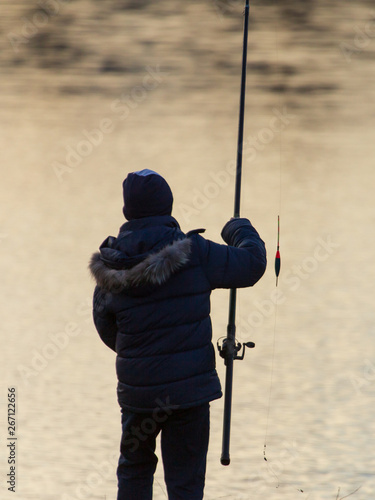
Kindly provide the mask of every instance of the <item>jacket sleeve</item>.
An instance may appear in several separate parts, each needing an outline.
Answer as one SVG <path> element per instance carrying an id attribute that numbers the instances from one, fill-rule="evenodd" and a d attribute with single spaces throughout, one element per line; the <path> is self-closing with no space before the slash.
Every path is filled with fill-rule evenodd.
<path id="1" fill-rule="evenodd" d="M 107 302 L 106 295 L 101 288 L 97 286 L 94 291 L 93 304 L 93 319 L 96 328 L 102 341 L 111 349 L 116 352 L 116 344 L 117 328 L 116 317 L 114 313 L 110 311 Z"/>
<path id="2" fill-rule="evenodd" d="M 236 218 L 230 220 L 224 227 L 221 234 L 227 245 L 221 245 L 205 239 L 199 236 L 197 238 L 198 243 L 203 266 L 212 289 L 217 288 L 239 288 L 253 286 L 264 274 L 266 267 L 266 252 L 265 245 L 257 232 L 248 219 L 242 218 Z"/>

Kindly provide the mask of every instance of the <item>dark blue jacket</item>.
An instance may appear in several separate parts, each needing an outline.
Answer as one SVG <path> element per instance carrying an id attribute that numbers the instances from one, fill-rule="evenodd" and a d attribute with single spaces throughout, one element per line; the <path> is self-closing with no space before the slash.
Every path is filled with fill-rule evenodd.
<path id="1" fill-rule="evenodd" d="M 260 279 L 266 269 L 266 253 L 263 241 L 247 219 L 233 219 L 223 228 L 222 237 L 228 245 L 221 245 L 205 239 L 196 232 L 184 234 L 172 216 L 158 216 L 132 220 L 122 225 L 118 238 L 108 237 L 91 259 L 90 270 L 97 283 L 94 295 L 93 313 L 95 325 L 103 342 L 117 353 L 118 399 L 120 406 L 138 412 L 151 411 L 163 404 L 181 408 L 196 406 L 221 397 L 221 389 L 215 366 L 215 355 L 212 343 L 212 330 L 210 316 L 210 294 L 214 288 L 236 288 L 252 286 Z"/>

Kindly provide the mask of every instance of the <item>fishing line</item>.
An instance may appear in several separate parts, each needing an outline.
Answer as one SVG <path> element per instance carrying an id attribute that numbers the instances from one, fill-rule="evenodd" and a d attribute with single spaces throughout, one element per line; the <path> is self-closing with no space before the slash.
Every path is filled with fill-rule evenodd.
<path id="1" fill-rule="evenodd" d="M 277 323 L 278 301 L 278 296 L 275 305 L 275 311 L 273 333 L 271 360 L 270 384 L 267 409 L 266 426 L 263 451 L 264 461 L 268 462 L 266 455 L 266 451 L 268 438 L 269 420 L 271 407 L 271 403 L 273 390 L 274 372 L 276 345 L 276 327 Z"/>
<path id="2" fill-rule="evenodd" d="M 278 309 L 278 294 L 276 294 L 275 312 L 274 321 L 272 346 L 271 361 L 270 385 L 267 409 L 266 426 L 263 450 L 263 457 L 266 462 L 268 462 L 266 454 L 266 451 L 268 439 L 269 421 L 273 391 L 274 373 L 275 357 L 277 317 Z M 276 288 L 278 283 L 281 266 L 280 245 L 280 223 L 281 201 L 282 168 L 282 131 L 280 131 L 279 136 L 279 210 L 279 214 L 277 220 L 277 238 L 275 262 Z M 275 34 L 275 39 L 277 59 L 277 64 L 280 70 L 281 68 L 280 63 L 279 44 L 278 21 L 276 21 Z M 282 102 L 280 92 L 279 95 L 279 108 L 281 109 Z M 276 474 L 272 471 L 273 475 L 278 479 Z"/>
<path id="3" fill-rule="evenodd" d="M 154 478 L 158 486 L 159 486 L 163 493 L 166 499 L 167 498 L 168 498 L 167 492 L 166 491 L 160 483 L 156 477 Z"/>
<path id="4" fill-rule="evenodd" d="M 275 478 L 277 481 L 276 489 L 281 484 L 278 476 L 272 468 L 267 458 L 267 448 L 269 433 L 269 424 L 273 393 L 274 385 L 274 380 L 276 353 L 277 322 L 278 314 L 279 294 L 276 293 L 275 309 L 272 346 L 270 378 L 270 385 L 267 412 L 265 436 L 263 450 L 263 456 L 264 460 L 267 464 L 267 468 Z M 282 180 L 283 152 L 282 148 L 283 142 L 283 131 L 280 131 L 279 136 L 279 203 L 277 221 L 276 253 L 274 266 L 276 279 L 276 288 L 278 287 L 279 277 L 281 267 L 280 244 L 280 219 L 282 196 Z M 279 49 L 280 45 L 279 28 L 278 19 L 276 20 L 275 35 L 275 39 L 277 59 L 277 66 L 281 75 L 282 66 L 281 66 Z M 282 109 L 282 103 L 281 90 L 279 93 L 279 108 Z M 303 494 L 304 490 L 300 488 L 294 488 L 299 492 Z"/>
<path id="5" fill-rule="evenodd" d="M 272 347 L 271 360 L 270 384 L 267 409 L 266 426 L 264 442 L 263 451 L 263 456 L 264 460 L 267 464 L 267 468 L 275 478 L 277 482 L 276 488 L 278 488 L 280 484 L 279 478 L 272 468 L 269 463 L 266 455 L 268 439 L 269 422 L 271 406 L 271 402 L 273 393 L 274 373 L 275 358 L 276 348 L 276 327 L 277 323 L 278 301 L 278 295 L 276 295 L 275 311 L 273 333 Z M 280 237 L 279 239 L 280 231 L 280 225 L 279 223 L 280 219 L 278 216 L 278 227 L 277 248 L 275 260 L 276 282 L 276 288 L 278 284 L 278 279 L 280 268 L 280 256 L 279 247 Z"/>

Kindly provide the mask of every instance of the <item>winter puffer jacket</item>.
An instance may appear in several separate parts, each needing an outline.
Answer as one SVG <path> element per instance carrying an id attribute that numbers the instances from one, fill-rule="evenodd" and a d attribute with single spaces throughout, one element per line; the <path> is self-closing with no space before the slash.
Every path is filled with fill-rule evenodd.
<path id="1" fill-rule="evenodd" d="M 137 412 L 149 412 L 160 406 L 161 401 L 173 407 L 186 408 L 199 405 L 221 397 L 221 389 L 215 366 L 215 355 L 212 343 L 212 330 L 210 316 L 210 294 L 214 288 L 236 288 L 252 286 L 260 279 L 266 269 L 266 253 L 263 241 L 247 219 L 233 219 L 225 225 L 221 236 L 228 245 L 221 245 L 205 239 L 197 233 L 202 230 L 184 234 L 172 216 L 157 216 L 131 220 L 123 225 L 117 238 L 108 237 L 91 259 L 90 270 L 97 283 L 94 294 L 93 309 L 94 323 L 103 342 L 117 353 L 116 369 L 118 378 L 118 400 L 121 407 Z"/>

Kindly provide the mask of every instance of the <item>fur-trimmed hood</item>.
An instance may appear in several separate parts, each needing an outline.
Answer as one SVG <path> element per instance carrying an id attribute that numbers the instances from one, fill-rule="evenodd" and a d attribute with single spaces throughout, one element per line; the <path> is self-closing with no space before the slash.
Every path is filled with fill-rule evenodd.
<path id="1" fill-rule="evenodd" d="M 118 269 L 111 267 L 103 261 L 100 252 L 93 253 L 89 266 L 90 271 L 98 286 L 113 293 L 116 293 L 142 287 L 151 288 L 162 285 L 175 273 L 188 262 L 191 250 L 191 238 L 185 238 L 176 240 L 157 251 L 149 254 L 140 262 L 129 269 Z"/>

